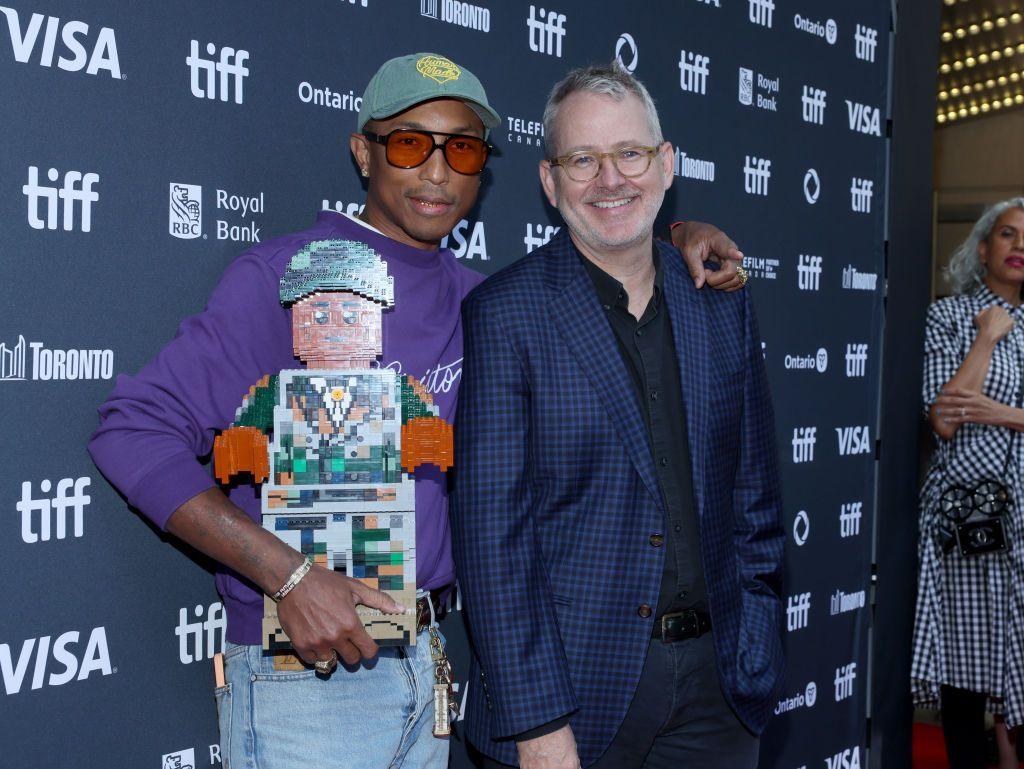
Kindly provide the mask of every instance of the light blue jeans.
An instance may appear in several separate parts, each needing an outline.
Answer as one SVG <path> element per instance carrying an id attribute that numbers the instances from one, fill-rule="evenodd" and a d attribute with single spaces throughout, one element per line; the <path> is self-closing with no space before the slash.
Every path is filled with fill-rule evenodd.
<path id="1" fill-rule="evenodd" d="M 349 669 L 342 662 L 329 677 L 319 676 L 312 670 L 299 672 L 276 672 L 271 657 L 263 655 L 260 646 L 241 646 L 229 643 L 225 644 L 225 686 L 216 690 L 222 757 L 226 769 L 446 769 L 449 750 L 448 738 L 433 737 L 433 676 L 428 633 L 423 632 L 414 647 L 382 647 L 376 658 Z"/>

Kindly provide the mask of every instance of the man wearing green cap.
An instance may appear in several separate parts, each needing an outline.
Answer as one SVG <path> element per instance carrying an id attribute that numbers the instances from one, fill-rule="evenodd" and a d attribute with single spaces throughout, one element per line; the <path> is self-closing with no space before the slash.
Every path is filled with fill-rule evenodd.
<path id="1" fill-rule="evenodd" d="M 488 154 L 487 131 L 500 123 L 476 77 L 459 64 L 437 54 L 423 53 L 388 60 L 368 84 L 350 148 L 367 182 L 366 206 L 359 218 L 323 210 L 311 228 L 253 246 L 229 265 L 203 312 L 182 322 L 175 338 L 134 376 L 122 376 L 100 411 L 101 422 L 88 447 L 98 466 L 129 502 L 159 526 L 217 561 L 217 584 L 228 614 L 224 685 L 217 690 L 222 756 L 231 769 L 373 766 L 445 767 L 449 743 L 432 735 L 445 713 L 435 711 L 436 671 L 428 631 L 438 618 L 441 598 L 454 584 L 444 476 L 436 467 L 420 467 L 415 473 L 417 644 L 380 647 L 369 637 L 355 609 L 357 604 L 394 614 L 407 608 L 350 575 L 316 566 L 260 525 L 260 498 L 247 483 L 220 489 L 197 459 L 211 453 L 216 435 L 231 425 L 243 396 L 263 377 L 303 366 L 294 352 L 290 311 L 280 303 L 280 282 L 293 255 L 316 241 L 357 241 L 383 259 L 394 282 L 394 304 L 381 317 L 382 354 L 377 364 L 420 379 L 441 420 L 452 423 L 462 358 L 461 300 L 484 276 L 461 266 L 440 242 L 474 205 Z M 277 616 L 303 666 L 283 671 L 260 649 L 264 596 L 277 597 Z M 706 279 L 700 260 L 712 249 L 724 254 L 733 245 L 713 227 L 676 227 L 673 238 L 688 241 L 687 261 L 698 285 Z M 738 286 L 734 268 L 707 279 L 721 289 Z M 325 325 L 338 321 L 325 313 Z"/>

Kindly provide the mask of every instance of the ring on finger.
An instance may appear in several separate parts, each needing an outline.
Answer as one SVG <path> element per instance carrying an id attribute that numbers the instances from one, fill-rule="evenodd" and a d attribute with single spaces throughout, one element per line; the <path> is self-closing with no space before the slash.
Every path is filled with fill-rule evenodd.
<path id="1" fill-rule="evenodd" d="M 961 407 L 960 412 L 961 410 L 961 417 L 965 417 L 966 415 L 966 409 L 965 407 Z"/>
<path id="2" fill-rule="evenodd" d="M 317 659 L 314 663 L 314 667 L 318 673 L 325 674 L 329 674 L 336 664 L 338 659 L 338 656 L 336 651 L 332 649 L 330 659 Z"/>
<path id="3" fill-rule="evenodd" d="M 740 282 L 740 287 L 745 286 L 749 278 L 749 272 L 745 268 L 741 266 L 736 266 L 736 272 L 737 276 Z"/>

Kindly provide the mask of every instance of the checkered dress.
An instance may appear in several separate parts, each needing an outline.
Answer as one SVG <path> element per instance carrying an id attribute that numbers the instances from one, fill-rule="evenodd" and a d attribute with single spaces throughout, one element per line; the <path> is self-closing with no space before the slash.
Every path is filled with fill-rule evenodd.
<path id="1" fill-rule="evenodd" d="M 1024 435 L 1014 440 L 1008 468 L 1003 472 L 1012 432 L 1004 427 L 970 424 L 959 427 L 952 441 L 940 441 L 921 492 L 919 560 L 920 566 L 911 676 L 915 703 L 925 707 L 937 707 L 940 684 L 988 694 L 988 710 L 1005 714 L 1008 725 L 1024 724 L 1024 519 L 1024 476 L 1019 472 L 1024 460 Z M 978 332 L 973 320 L 980 311 L 996 303 L 1004 307 L 1016 321 L 1016 327 L 995 348 L 983 389 L 987 396 L 1007 404 L 1015 404 L 1024 356 L 1024 307 L 1014 308 L 983 286 L 971 294 L 942 299 L 930 306 L 927 317 L 923 393 L 925 414 L 964 360 Z M 1003 522 L 1010 551 L 963 558 L 957 549 L 943 555 L 939 529 L 945 520 L 938 508 L 938 497 L 949 484 L 971 486 L 984 479 L 1001 479 L 1011 487 L 1015 503 Z"/>

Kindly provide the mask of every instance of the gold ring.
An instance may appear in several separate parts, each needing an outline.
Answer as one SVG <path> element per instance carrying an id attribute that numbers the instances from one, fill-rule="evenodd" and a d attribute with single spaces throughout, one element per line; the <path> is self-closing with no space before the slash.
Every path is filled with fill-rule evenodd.
<path id="1" fill-rule="evenodd" d="M 741 287 L 746 285 L 749 278 L 749 272 L 745 268 L 741 266 L 736 266 L 736 273 L 740 281 Z"/>
<path id="2" fill-rule="evenodd" d="M 325 660 L 315 660 L 314 667 L 317 672 L 323 674 L 329 674 L 337 662 L 338 656 L 336 651 L 332 650 L 332 658 Z"/>

